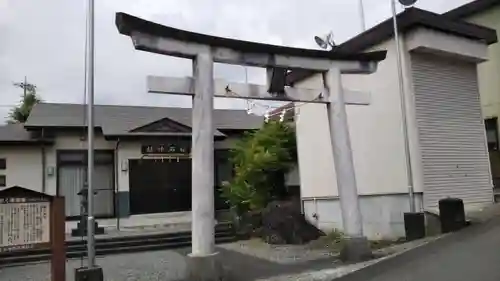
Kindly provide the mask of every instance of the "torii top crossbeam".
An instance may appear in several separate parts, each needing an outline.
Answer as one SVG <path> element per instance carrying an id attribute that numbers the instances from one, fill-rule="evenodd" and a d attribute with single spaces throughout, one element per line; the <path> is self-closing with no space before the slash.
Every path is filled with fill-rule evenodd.
<path id="1" fill-rule="evenodd" d="M 352 53 L 295 48 L 238 40 L 207 35 L 178 29 L 148 21 L 125 13 L 116 13 L 116 25 L 120 33 L 131 37 L 136 49 L 144 51 L 185 58 L 193 58 L 200 53 L 211 47 L 214 62 L 261 67 L 278 67 L 286 69 L 306 69 L 320 71 L 326 71 L 331 68 L 333 61 L 337 62 L 342 73 L 370 73 L 374 72 L 379 61 L 384 60 L 386 56 L 386 51 L 380 51 L 365 53 Z"/>

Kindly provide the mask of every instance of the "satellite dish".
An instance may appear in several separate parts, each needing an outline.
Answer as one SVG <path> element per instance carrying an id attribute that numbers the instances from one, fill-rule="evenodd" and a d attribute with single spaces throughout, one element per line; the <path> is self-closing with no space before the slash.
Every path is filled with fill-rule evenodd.
<path id="1" fill-rule="evenodd" d="M 323 37 L 317 36 L 314 37 L 315 41 L 316 41 L 317 45 L 323 49 L 327 49 L 328 47 L 332 47 L 332 48 L 336 45 L 333 39 L 333 34 L 331 31 L 330 33 Z"/>
<path id="2" fill-rule="evenodd" d="M 418 0 L 398 0 L 401 5 L 406 6 L 410 6 L 414 5 L 417 1 Z"/>
<path id="3" fill-rule="evenodd" d="M 332 47 L 334 47 L 336 45 L 333 39 L 333 34 L 331 31 L 326 37 L 327 43 Z"/>
<path id="4" fill-rule="evenodd" d="M 326 41 L 320 37 L 319 36 L 315 36 L 314 38 L 318 46 L 323 49 L 327 49 L 328 47 L 328 45 Z"/>

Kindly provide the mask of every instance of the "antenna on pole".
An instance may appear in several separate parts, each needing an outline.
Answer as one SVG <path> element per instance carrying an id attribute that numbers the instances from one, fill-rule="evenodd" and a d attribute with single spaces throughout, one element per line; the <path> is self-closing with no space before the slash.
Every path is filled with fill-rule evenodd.
<path id="1" fill-rule="evenodd" d="M 408 127 L 406 104 L 406 99 L 403 69 L 403 56 L 401 48 L 402 46 L 401 40 L 399 33 L 397 14 L 396 9 L 396 0 L 391 0 L 394 39 L 396 47 L 397 58 L 398 80 L 400 99 L 400 104 L 402 115 L 403 127 L 403 131 L 405 147 L 406 168 L 407 174 L 407 180 L 410 212 L 415 214 L 416 210 L 414 192 L 414 178 L 412 168 L 411 156 L 410 149 Z M 398 0 L 405 8 L 416 3 L 417 0 Z"/>
<path id="2" fill-rule="evenodd" d="M 87 190 L 80 191 L 86 194 L 87 206 L 86 212 L 87 214 L 87 223 L 86 227 L 87 235 L 87 258 L 88 262 L 87 267 L 77 268 L 75 272 L 75 280 L 102 281 L 104 280 L 102 268 L 96 265 L 95 246 L 95 230 L 98 229 L 94 216 L 94 182 L 94 104 L 94 36 L 95 30 L 94 26 L 95 20 L 95 0 L 87 0 L 87 27 L 86 62 L 85 66 L 86 76 L 87 107 L 87 142 L 88 146 L 87 153 Z"/>
<path id="3" fill-rule="evenodd" d="M 330 47 L 330 48 L 334 48 L 336 45 L 333 39 L 333 32 L 329 32 L 327 35 L 323 36 L 314 36 L 314 39 L 317 45 L 321 48 L 326 50 L 327 49 Z"/>
<path id="4" fill-rule="evenodd" d="M 362 31 L 363 33 L 366 29 L 366 24 L 364 10 L 363 0 L 359 0 L 359 10 L 361 23 Z"/>

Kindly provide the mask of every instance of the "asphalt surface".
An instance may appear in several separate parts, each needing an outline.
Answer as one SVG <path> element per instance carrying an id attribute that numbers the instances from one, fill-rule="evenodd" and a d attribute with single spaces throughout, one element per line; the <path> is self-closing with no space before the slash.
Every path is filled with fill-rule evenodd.
<path id="1" fill-rule="evenodd" d="M 339 281 L 454 281 L 500 281 L 500 219 L 496 219 L 483 225 L 474 226 L 450 235 L 430 244 L 409 252 L 406 256 L 396 257 L 389 261 L 358 272 L 340 279 Z"/>

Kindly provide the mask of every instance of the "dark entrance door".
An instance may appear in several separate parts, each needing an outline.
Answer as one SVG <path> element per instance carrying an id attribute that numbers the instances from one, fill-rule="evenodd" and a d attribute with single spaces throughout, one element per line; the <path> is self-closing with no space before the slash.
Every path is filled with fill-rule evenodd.
<path id="1" fill-rule="evenodd" d="M 130 160 L 129 170 L 130 172 L 129 178 L 130 190 L 130 210 L 132 214 L 143 214 L 168 212 L 187 211 L 191 211 L 191 159 L 167 160 L 161 160 L 143 159 L 141 160 Z"/>

